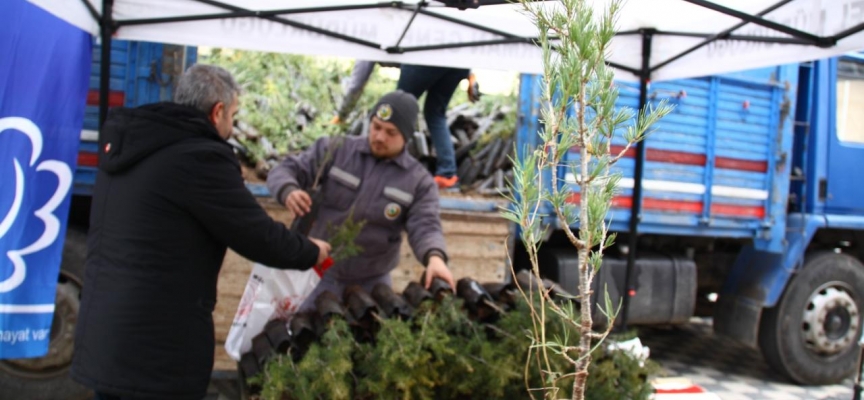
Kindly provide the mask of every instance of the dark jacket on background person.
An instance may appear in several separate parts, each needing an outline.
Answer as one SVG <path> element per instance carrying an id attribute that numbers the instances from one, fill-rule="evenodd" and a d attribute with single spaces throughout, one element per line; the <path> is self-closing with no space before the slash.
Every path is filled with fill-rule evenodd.
<path id="1" fill-rule="evenodd" d="M 293 190 L 309 190 L 328 150 L 333 147 L 332 161 L 327 172 L 322 175 L 321 184 L 323 199 L 310 236 L 325 240 L 329 238 L 328 226 L 337 227 L 353 212 L 354 221 L 365 221 L 365 225 L 354 242 L 363 249 L 362 254 L 337 262 L 326 274 L 342 282 L 360 281 L 382 275 L 394 269 L 399 262 L 403 231 L 407 231 L 409 244 L 418 260 L 425 266 L 432 254 L 440 255 L 446 262 L 446 248 L 440 219 L 438 190 L 429 172 L 405 150 L 393 159 L 378 159 L 372 154 L 367 137 L 346 137 L 341 145 L 331 145 L 331 138 L 320 138 L 310 149 L 298 155 L 288 157 L 269 173 L 267 183 L 269 189 L 280 203 L 284 203 L 285 197 Z"/>
<path id="2" fill-rule="evenodd" d="M 312 242 L 270 218 L 245 187 L 238 164 L 230 146 L 220 136 L 202 111 L 172 103 L 158 103 L 137 108 L 112 110 L 101 132 L 99 169 L 93 199 L 82 300 L 75 337 L 75 351 L 71 373 L 72 378 L 98 392 L 145 398 L 174 399 L 200 399 L 205 396 L 212 370 L 215 344 L 212 314 L 217 298 L 217 278 L 227 247 L 256 262 L 284 269 L 308 269 L 316 263 L 319 249 Z"/>

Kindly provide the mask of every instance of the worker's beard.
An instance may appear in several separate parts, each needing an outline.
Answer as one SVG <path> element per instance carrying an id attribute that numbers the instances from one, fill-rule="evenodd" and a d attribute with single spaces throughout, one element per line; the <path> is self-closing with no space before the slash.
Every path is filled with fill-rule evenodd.
<path id="1" fill-rule="evenodd" d="M 397 151 L 389 148 L 386 144 L 378 142 L 374 142 L 370 144 L 372 154 L 377 158 L 382 159 L 388 159 L 396 157 L 397 155 L 401 153 L 401 149 Z"/>

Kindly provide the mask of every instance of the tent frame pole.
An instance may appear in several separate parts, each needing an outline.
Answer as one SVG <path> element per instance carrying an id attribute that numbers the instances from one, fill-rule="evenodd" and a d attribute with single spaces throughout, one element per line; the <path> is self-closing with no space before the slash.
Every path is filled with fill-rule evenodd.
<path id="1" fill-rule="evenodd" d="M 832 37 L 823 37 L 799 30 L 787 25 L 764 19 L 759 15 L 753 15 L 727 7 L 705 0 L 683 0 L 683 1 L 730 16 L 740 19 L 744 23 L 750 23 L 768 28 L 791 36 L 797 38 L 805 40 L 811 45 L 824 48 L 835 46 L 836 42 Z M 784 0 L 784 4 L 789 1 Z"/>
<path id="2" fill-rule="evenodd" d="M 91 0 L 82 0 L 83 3 L 87 9 L 93 19 L 98 22 L 100 21 L 100 16 L 99 14 L 93 5 L 90 1 Z"/>
<path id="3" fill-rule="evenodd" d="M 631 297 L 635 295 L 632 279 L 637 256 L 638 236 L 638 225 L 641 220 L 644 166 L 646 150 L 644 140 L 637 142 L 634 175 L 634 187 L 633 187 L 627 249 L 627 259 L 622 306 L 620 318 L 620 331 L 627 330 L 627 322 Z M 639 99 L 639 108 L 638 113 L 640 119 L 647 110 L 647 93 L 651 75 L 650 63 L 652 48 L 652 39 L 657 30 L 651 29 L 641 29 L 642 43 L 642 61 L 639 73 L 640 82 Z"/>
<path id="4" fill-rule="evenodd" d="M 101 53 L 100 62 L 99 110 L 99 125 L 100 131 L 107 117 L 109 103 L 110 87 L 110 76 L 112 37 L 114 30 L 112 18 L 113 12 L 113 4 L 114 0 L 102 0 L 102 14 L 100 20 Z"/>
<path id="5" fill-rule="evenodd" d="M 247 9 L 238 8 L 234 11 L 223 13 L 217 13 L 181 16 L 175 17 L 147 18 L 122 20 L 116 21 L 116 26 L 120 27 L 125 26 L 180 22 L 184 22 L 255 17 L 259 18 L 274 17 L 280 15 L 285 15 L 318 12 L 345 11 L 396 7 L 401 8 L 387 3 L 376 3 L 374 4 L 367 4 L 344 6 L 320 7 L 301 8 L 258 11 Z"/>

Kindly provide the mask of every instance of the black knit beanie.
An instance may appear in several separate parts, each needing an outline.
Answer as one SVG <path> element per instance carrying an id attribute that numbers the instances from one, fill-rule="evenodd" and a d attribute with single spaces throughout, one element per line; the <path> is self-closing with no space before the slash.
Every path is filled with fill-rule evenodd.
<path id="1" fill-rule="evenodd" d="M 407 143 L 412 138 L 415 130 L 419 106 L 415 97 L 411 94 L 401 90 L 397 90 L 382 96 L 373 109 L 370 118 L 373 116 L 378 117 L 380 120 L 392 123 L 397 127 Z"/>

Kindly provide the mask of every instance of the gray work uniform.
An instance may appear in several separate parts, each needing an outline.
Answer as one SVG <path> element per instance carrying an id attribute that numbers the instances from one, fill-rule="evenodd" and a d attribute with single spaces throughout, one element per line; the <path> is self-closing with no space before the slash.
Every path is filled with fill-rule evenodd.
<path id="1" fill-rule="evenodd" d="M 430 255 L 439 254 L 446 260 L 446 249 L 439 214 L 439 201 L 438 190 L 429 172 L 405 151 L 395 158 L 386 160 L 377 159 L 371 152 L 367 137 L 348 137 L 333 140 L 342 140 L 341 146 L 331 145 L 331 138 L 320 138 L 312 147 L 299 155 L 288 157 L 269 173 L 267 186 L 281 204 L 291 191 L 299 189 L 308 190 L 312 185 L 319 168 L 326 167 L 321 165 L 329 148 L 333 148 L 332 164 L 320 180 L 323 196 L 315 223 L 310 232 L 310 237 L 329 240 L 327 225 L 338 226 L 347 218 L 352 209 L 354 220 L 365 220 L 366 224 L 354 242 L 364 250 L 360 255 L 336 263 L 325 275 L 316 292 L 309 297 L 313 300 L 322 290 L 329 290 L 341 297 L 345 285 L 359 284 L 370 290 L 377 283 L 390 283 L 389 273 L 398 265 L 403 230 L 407 231 L 409 243 L 416 257 L 425 266 Z"/>

